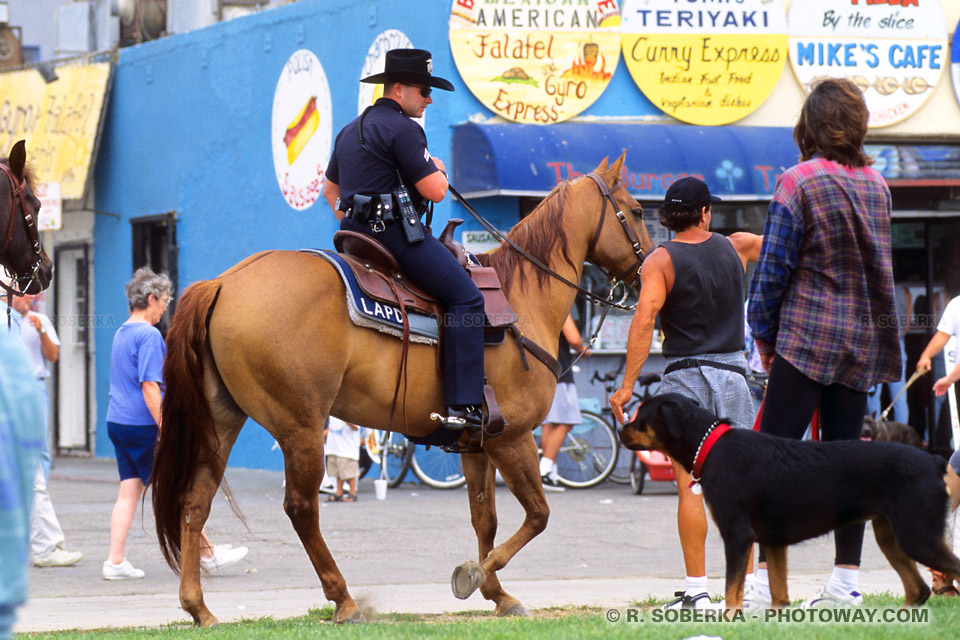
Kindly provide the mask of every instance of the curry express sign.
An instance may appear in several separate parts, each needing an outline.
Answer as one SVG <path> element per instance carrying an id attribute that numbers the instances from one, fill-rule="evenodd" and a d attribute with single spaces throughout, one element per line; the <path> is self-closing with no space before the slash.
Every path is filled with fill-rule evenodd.
<path id="1" fill-rule="evenodd" d="M 786 15 L 780 2 L 769 0 L 740 0 L 725 2 L 686 0 L 624 0 L 622 38 L 625 62 L 636 84 L 653 104 L 667 114 L 685 122 L 702 125 L 721 125 L 741 119 L 755 110 L 767 99 L 779 80 L 787 57 Z"/>
<path id="2" fill-rule="evenodd" d="M 472 92 L 487 108 L 505 119 L 522 123 L 552 124 L 576 116 L 592 104 L 606 88 L 618 63 L 620 48 L 620 17 L 618 0 L 574 0 L 546 2 L 519 2 L 515 0 L 453 0 L 449 24 L 449 37 L 452 54 L 461 77 Z"/>

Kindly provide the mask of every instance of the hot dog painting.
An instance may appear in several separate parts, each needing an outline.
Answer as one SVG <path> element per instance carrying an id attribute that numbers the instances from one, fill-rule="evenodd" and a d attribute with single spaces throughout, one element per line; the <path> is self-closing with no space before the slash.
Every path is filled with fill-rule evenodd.
<path id="1" fill-rule="evenodd" d="M 331 96 L 326 74 L 320 61 L 313 52 L 307 49 L 301 49 L 294 52 L 279 71 L 270 121 L 270 145 L 279 194 L 290 207 L 297 211 L 303 211 L 313 206 L 322 192 L 326 167 L 329 160 L 333 141 Z"/>
<path id="2" fill-rule="evenodd" d="M 303 108 L 287 128 L 284 138 L 284 142 L 287 148 L 287 156 L 288 164 L 292 165 L 318 128 L 319 122 L 319 117 L 316 106 L 316 96 L 311 96 Z"/>

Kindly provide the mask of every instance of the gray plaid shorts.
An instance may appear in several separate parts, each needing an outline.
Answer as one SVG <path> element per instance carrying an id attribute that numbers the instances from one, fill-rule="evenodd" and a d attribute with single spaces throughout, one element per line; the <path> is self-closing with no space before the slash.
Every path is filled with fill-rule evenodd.
<path id="1" fill-rule="evenodd" d="M 732 371 L 706 366 L 675 370 L 664 375 L 659 393 L 677 393 L 694 400 L 703 408 L 714 413 L 721 418 L 728 419 L 732 427 L 752 429 L 756 415 L 749 388 L 744 376 Z M 714 361 L 739 367 L 746 371 L 748 364 L 742 352 L 734 352 L 723 354 L 702 354 L 693 357 L 698 359 Z M 667 365 L 690 356 L 667 359 Z"/>

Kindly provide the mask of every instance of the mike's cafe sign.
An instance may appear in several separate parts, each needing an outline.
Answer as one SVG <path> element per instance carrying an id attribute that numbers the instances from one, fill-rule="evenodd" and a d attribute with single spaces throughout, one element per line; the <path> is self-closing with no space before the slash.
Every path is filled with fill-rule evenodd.
<path id="1" fill-rule="evenodd" d="M 791 64 L 798 80 L 807 92 L 817 79 L 824 77 L 846 77 L 858 85 L 863 92 L 870 114 L 869 127 L 882 127 L 902 121 L 917 111 L 929 97 L 949 62 L 946 21 L 939 0 L 886 0 L 881 3 L 874 0 L 794 0 L 789 10 L 789 35 Z"/>
<path id="2" fill-rule="evenodd" d="M 449 37 L 452 54 L 462 79 L 476 97 L 493 112 L 508 120 L 523 123 L 549 124 L 563 121 L 579 114 L 593 103 L 607 86 L 618 64 L 620 49 L 620 10 L 618 0 L 573 0 L 545 2 L 520 2 L 516 0 L 453 0 L 449 23 Z"/>
<path id="3" fill-rule="evenodd" d="M 622 44 L 625 62 L 635 82 L 652 103 L 667 114 L 686 122 L 701 125 L 721 125 L 741 119 L 755 110 L 766 100 L 777 84 L 787 58 L 786 15 L 779 0 L 739 0 L 727 2 L 710 2 L 703 0 L 623 0 Z"/>

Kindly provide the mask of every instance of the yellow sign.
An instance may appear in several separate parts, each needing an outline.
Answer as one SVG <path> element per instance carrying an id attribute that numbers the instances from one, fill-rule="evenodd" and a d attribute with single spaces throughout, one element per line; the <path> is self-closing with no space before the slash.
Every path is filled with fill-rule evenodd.
<path id="1" fill-rule="evenodd" d="M 775 88 L 787 58 L 788 50 L 786 16 L 781 4 L 763 0 L 740 0 L 735 4 L 679 4 L 674 0 L 624 0 L 622 45 L 626 64 L 637 85 L 653 104 L 667 114 L 685 122 L 702 125 L 722 125 L 741 119 L 759 107 Z"/>
<path id="2" fill-rule="evenodd" d="M 59 182 L 63 199 L 78 199 L 82 197 L 88 174 L 110 72 L 110 63 L 97 63 L 81 66 L 62 66 L 55 69 L 58 79 L 48 85 L 35 69 L 0 74 L 0 155 L 6 155 L 17 140 L 26 139 L 28 162 L 40 182 Z"/>
<path id="3" fill-rule="evenodd" d="M 618 0 L 569 0 L 565 2 L 521 3 L 514 0 L 453 0 L 449 25 L 449 37 L 452 54 L 461 77 L 480 102 L 504 119 L 522 123 L 552 124 L 576 116 L 592 104 L 607 86 L 619 61 L 620 25 Z"/>

